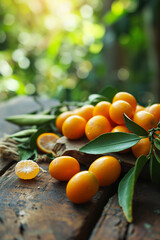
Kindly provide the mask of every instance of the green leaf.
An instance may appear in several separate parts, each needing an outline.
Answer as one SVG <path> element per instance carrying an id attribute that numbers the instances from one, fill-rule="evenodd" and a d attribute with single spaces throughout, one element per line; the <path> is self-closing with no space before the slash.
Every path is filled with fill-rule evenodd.
<path id="1" fill-rule="evenodd" d="M 156 159 L 160 165 L 160 158 L 155 149 L 153 149 L 154 154 L 156 158 Z"/>
<path id="2" fill-rule="evenodd" d="M 30 147 L 32 150 L 37 149 L 37 145 L 36 141 L 39 135 L 43 133 L 48 132 L 48 131 L 47 127 L 41 127 L 35 132 L 37 133 L 34 133 L 30 139 Z"/>
<path id="3" fill-rule="evenodd" d="M 29 137 L 22 137 L 24 138 L 20 137 L 22 138 L 14 137 L 12 138 L 19 143 L 24 143 L 28 141 L 29 139 Z"/>
<path id="4" fill-rule="evenodd" d="M 95 139 L 89 142 L 85 145 L 79 149 L 82 152 L 92 154 L 101 154 L 105 153 L 118 152 L 126 149 L 131 147 L 137 143 L 141 138 L 135 134 L 129 133 L 120 132 L 116 132 L 114 133 L 106 133 L 101 135 Z"/>
<path id="5" fill-rule="evenodd" d="M 113 87 L 112 86 L 108 86 L 104 88 L 99 92 L 99 94 L 104 96 L 105 98 L 106 96 L 107 101 L 112 102 L 112 100 L 114 96 L 118 91 Z"/>
<path id="6" fill-rule="evenodd" d="M 160 150 L 160 139 L 156 138 L 154 140 L 154 144 L 157 149 Z"/>
<path id="7" fill-rule="evenodd" d="M 124 115 L 125 123 L 126 127 L 132 132 L 138 135 L 139 136 L 148 136 L 148 132 L 142 127 L 137 124 L 133 121 L 125 114 L 122 115 Z"/>
<path id="8" fill-rule="evenodd" d="M 90 104 L 96 105 L 98 102 L 103 101 L 107 101 L 107 98 L 102 95 L 98 94 L 91 94 L 88 98 Z"/>
<path id="9" fill-rule="evenodd" d="M 29 114 L 21 114 L 23 115 L 18 115 L 7 117 L 6 120 L 12 123 L 16 124 L 20 126 L 37 125 L 41 125 L 51 121 L 55 119 L 55 116 L 54 115 L 50 115 L 36 114 L 37 115 Z"/>
<path id="10" fill-rule="evenodd" d="M 118 197 L 119 203 L 123 210 L 125 216 L 128 222 L 132 222 L 133 219 L 132 214 L 132 204 L 134 192 L 135 184 L 143 168 L 147 161 L 147 157 L 145 155 L 141 155 L 136 161 L 136 163 L 134 167 L 130 169 L 127 173 L 122 179 L 119 184 L 118 191 Z"/>
<path id="11" fill-rule="evenodd" d="M 9 136 L 10 137 L 12 138 L 15 137 L 13 138 L 18 137 L 16 138 L 20 137 L 24 137 L 29 136 L 36 132 L 38 130 L 36 129 L 31 128 L 33 129 L 28 129 L 17 132 Z"/>
<path id="12" fill-rule="evenodd" d="M 18 144 L 18 147 L 22 147 L 21 148 L 30 150 L 30 138 L 26 138 L 26 141 L 25 138 L 23 142 L 22 140 L 22 142 Z"/>
<path id="13" fill-rule="evenodd" d="M 55 155 L 54 157 L 53 154 L 47 153 L 49 154 L 46 154 L 49 159 L 51 160 L 55 159 Z"/>
<path id="14" fill-rule="evenodd" d="M 18 152 L 20 160 L 26 160 L 31 158 L 34 154 L 33 150 L 29 149 L 25 149 L 20 146 L 18 146 Z"/>
<path id="15" fill-rule="evenodd" d="M 151 154 L 150 163 L 150 175 L 152 182 L 153 183 L 159 185 L 160 185 L 160 163 L 157 161 L 156 156 L 152 155 Z"/>

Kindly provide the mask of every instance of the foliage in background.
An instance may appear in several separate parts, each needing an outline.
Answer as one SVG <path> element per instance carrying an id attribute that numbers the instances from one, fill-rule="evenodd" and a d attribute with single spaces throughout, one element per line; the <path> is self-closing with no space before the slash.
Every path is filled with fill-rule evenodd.
<path id="1" fill-rule="evenodd" d="M 61 0 L 57 1 L 45 0 L 1 0 L 0 7 L 0 100 L 5 100 L 13 96 L 22 94 L 31 95 L 40 95 L 52 97 L 57 97 L 61 100 L 81 100 L 87 98 L 90 93 L 95 93 L 103 87 L 107 85 L 113 85 L 119 90 L 125 90 L 133 93 L 142 104 L 146 103 L 149 99 L 156 101 L 156 76 L 157 72 L 156 65 L 155 49 L 153 45 L 153 23 L 157 0 L 112 0 L 108 1 L 96 0 Z"/>

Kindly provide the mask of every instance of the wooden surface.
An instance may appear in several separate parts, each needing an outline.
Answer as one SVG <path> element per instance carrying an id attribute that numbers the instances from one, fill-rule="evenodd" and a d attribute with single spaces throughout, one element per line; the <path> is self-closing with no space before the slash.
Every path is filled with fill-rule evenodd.
<path id="1" fill-rule="evenodd" d="M 23 181 L 17 178 L 14 171 L 15 164 L 12 159 L 4 160 L 0 159 L 0 240 L 33 240 L 37 239 L 50 240 L 80 239 L 84 240 L 87 239 L 93 240 L 106 239 L 112 240 L 125 239 L 130 240 L 151 239 L 160 240 L 160 190 L 145 180 L 141 179 L 136 186 L 135 192 L 133 209 L 134 213 L 134 223 L 128 224 L 125 219 L 122 211 L 118 204 L 117 195 L 117 183 L 107 188 L 101 188 L 93 199 L 86 204 L 78 205 L 73 204 L 67 199 L 65 191 L 66 183 L 60 182 L 52 178 L 48 172 L 48 163 L 41 163 L 41 167 L 47 170 L 46 174 L 41 172 L 34 180 L 27 181 Z M 5 116 L 21 113 L 24 113 L 32 111 L 39 107 L 31 98 L 22 97 L 14 99 L 6 103 L 0 104 L 0 133 L 2 137 L 6 133 L 12 133 L 17 131 L 17 127 L 4 121 Z M 130 162 L 130 157 L 125 157 L 126 161 Z M 88 168 L 81 165 L 82 170 Z M 49 101 L 45 106 L 52 103 Z"/>
<path id="2" fill-rule="evenodd" d="M 159 189 L 149 183 L 145 183 L 141 180 L 139 180 L 136 187 L 135 191 L 135 195 L 133 205 L 133 212 L 134 222 L 130 224 L 127 223 L 124 217 L 120 207 L 119 208 L 117 193 L 112 197 L 106 205 L 103 211 L 102 215 L 95 228 L 90 239 L 91 240 L 98 240 L 105 239 L 104 236 L 108 236 L 108 239 L 113 240 L 123 239 L 132 240 L 139 240 L 143 239 L 147 240 L 154 239 L 160 239 L 160 193 Z"/>

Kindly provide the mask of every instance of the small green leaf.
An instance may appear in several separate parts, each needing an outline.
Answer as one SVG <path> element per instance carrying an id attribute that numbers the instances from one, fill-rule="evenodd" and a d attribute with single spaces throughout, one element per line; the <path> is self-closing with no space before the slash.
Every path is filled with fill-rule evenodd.
<path id="1" fill-rule="evenodd" d="M 32 129 L 34 128 L 30 129 L 26 129 L 15 133 L 9 136 L 9 137 L 13 138 L 14 137 L 18 137 L 16 138 L 20 137 L 24 137 L 29 136 L 36 132 L 38 130 L 36 129 Z"/>
<path id="2" fill-rule="evenodd" d="M 31 158 L 34 154 L 34 152 L 30 149 L 25 149 L 19 146 L 18 147 L 18 152 L 20 160 L 26 160 Z"/>
<path id="3" fill-rule="evenodd" d="M 37 160 L 38 156 L 38 154 L 37 149 L 34 149 L 33 153 L 34 151 L 34 156 L 33 154 L 34 158 L 32 156 L 32 160 L 35 161 Z"/>
<path id="4" fill-rule="evenodd" d="M 30 139 L 30 147 L 32 150 L 37 149 L 37 145 L 36 141 L 39 135 L 43 133 L 48 132 L 48 131 L 47 127 L 41 127 L 35 132 L 37 133 L 34 133 Z"/>
<path id="5" fill-rule="evenodd" d="M 152 182 L 153 183 L 159 185 L 160 185 L 160 163 L 157 161 L 156 156 L 152 155 L 151 154 L 150 163 L 150 175 Z"/>
<path id="6" fill-rule="evenodd" d="M 117 92 L 117 91 L 114 87 L 110 86 L 108 86 L 104 88 L 99 92 L 99 94 L 104 96 L 105 98 L 106 96 L 107 101 L 112 102 L 112 100 L 114 96 Z"/>
<path id="7" fill-rule="evenodd" d="M 156 159 L 160 165 L 160 158 L 155 149 L 153 149 L 154 154 L 156 158 Z"/>
<path id="8" fill-rule="evenodd" d="M 14 124 L 16 124 L 20 126 L 37 125 L 41 125 L 51 121 L 55 119 L 55 116 L 54 115 L 50 115 L 36 114 L 37 115 L 29 114 L 24 114 L 22 115 L 18 115 L 7 117 L 6 120 Z"/>
<path id="9" fill-rule="evenodd" d="M 46 154 L 49 159 L 51 160 L 55 159 L 55 155 L 54 157 L 53 154 L 47 153 L 49 154 Z"/>
<path id="10" fill-rule="evenodd" d="M 29 137 L 23 137 L 17 138 L 19 137 L 13 137 L 13 139 L 19 143 L 24 143 L 28 141 L 29 139 Z"/>
<path id="11" fill-rule="evenodd" d="M 132 216 L 132 204 L 134 192 L 135 184 L 143 168 L 147 161 L 147 157 L 145 155 L 141 155 L 136 161 L 136 163 L 134 167 L 130 169 L 127 173 L 122 179 L 119 184 L 118 191 L 118 197 L 119 203 L 123 210 L 125 216 L 128 222 L 132 222 L 133 217 Z"/>
<path id="12" fill-rule="evenodd" d="M 95 139 L 89 142 L 84 146 L 79 149 L 82 152 L 92 154 L 101 154 L 105 153 L 118 152 L 126 149 L 131 147 L 137 143 L 141 138 L 135 134 L 129 133 L 120 132 L 116 132 L 114 133 L 106 133 L 101 135 Z"/>
<path id="13" fill-rule="evenodd" d="M 124 115 L 125 123 L 126 127 L 132 132 L 138 135 L 139 136 L 148 136 L 148 132 L 142 127 L 137 124 L 133 121 L 125 114 L 122 115 Z"/>
<path id="14" fill-rule="evenodd" d="M 29 151 L 30 147 L 30 138 L 26 138 L 26 141 L 25 138 L 23 142 L 22 140 L 22 142 L 18 144 L 18 147 L 25 149 L 28 149 Z"/>
<path id="15" fill-rule="evenodd" d="M 160 150 L 160 139 L 156 138 L 154 140 L 154 144 L 157 149 Z"/>
<path id="16" fill-rule="evenodd" d="M 96 105 L 98 102 L 103 101 L 107 101 L 107 98 L 102 95 L 98 94 L 91 94 L 88 99 L 90 104 Z"/>

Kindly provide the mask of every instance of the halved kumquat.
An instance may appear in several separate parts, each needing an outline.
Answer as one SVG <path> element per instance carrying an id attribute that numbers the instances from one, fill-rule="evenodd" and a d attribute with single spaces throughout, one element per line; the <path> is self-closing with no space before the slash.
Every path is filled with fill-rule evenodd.
<path id="1" fill-rule="evenodd" d="M 40 150 L 45 153 L 52 153 L 53 148 L 56 142 L 59 138 L 59 136 L 54 133 L 42 133 L 44 134 L 40 134 L 37 139 L 37 146 L 39 149 Z"/>
<path id="2" fill-rule="evenodd" d="M 15 167 L 15 172 L 17 176 L 21 179 L 28 180 L 35 178 L 39 172 L 39 167 L 37 163 L 31 160 L 22 160 L 18 162 Z"/>

